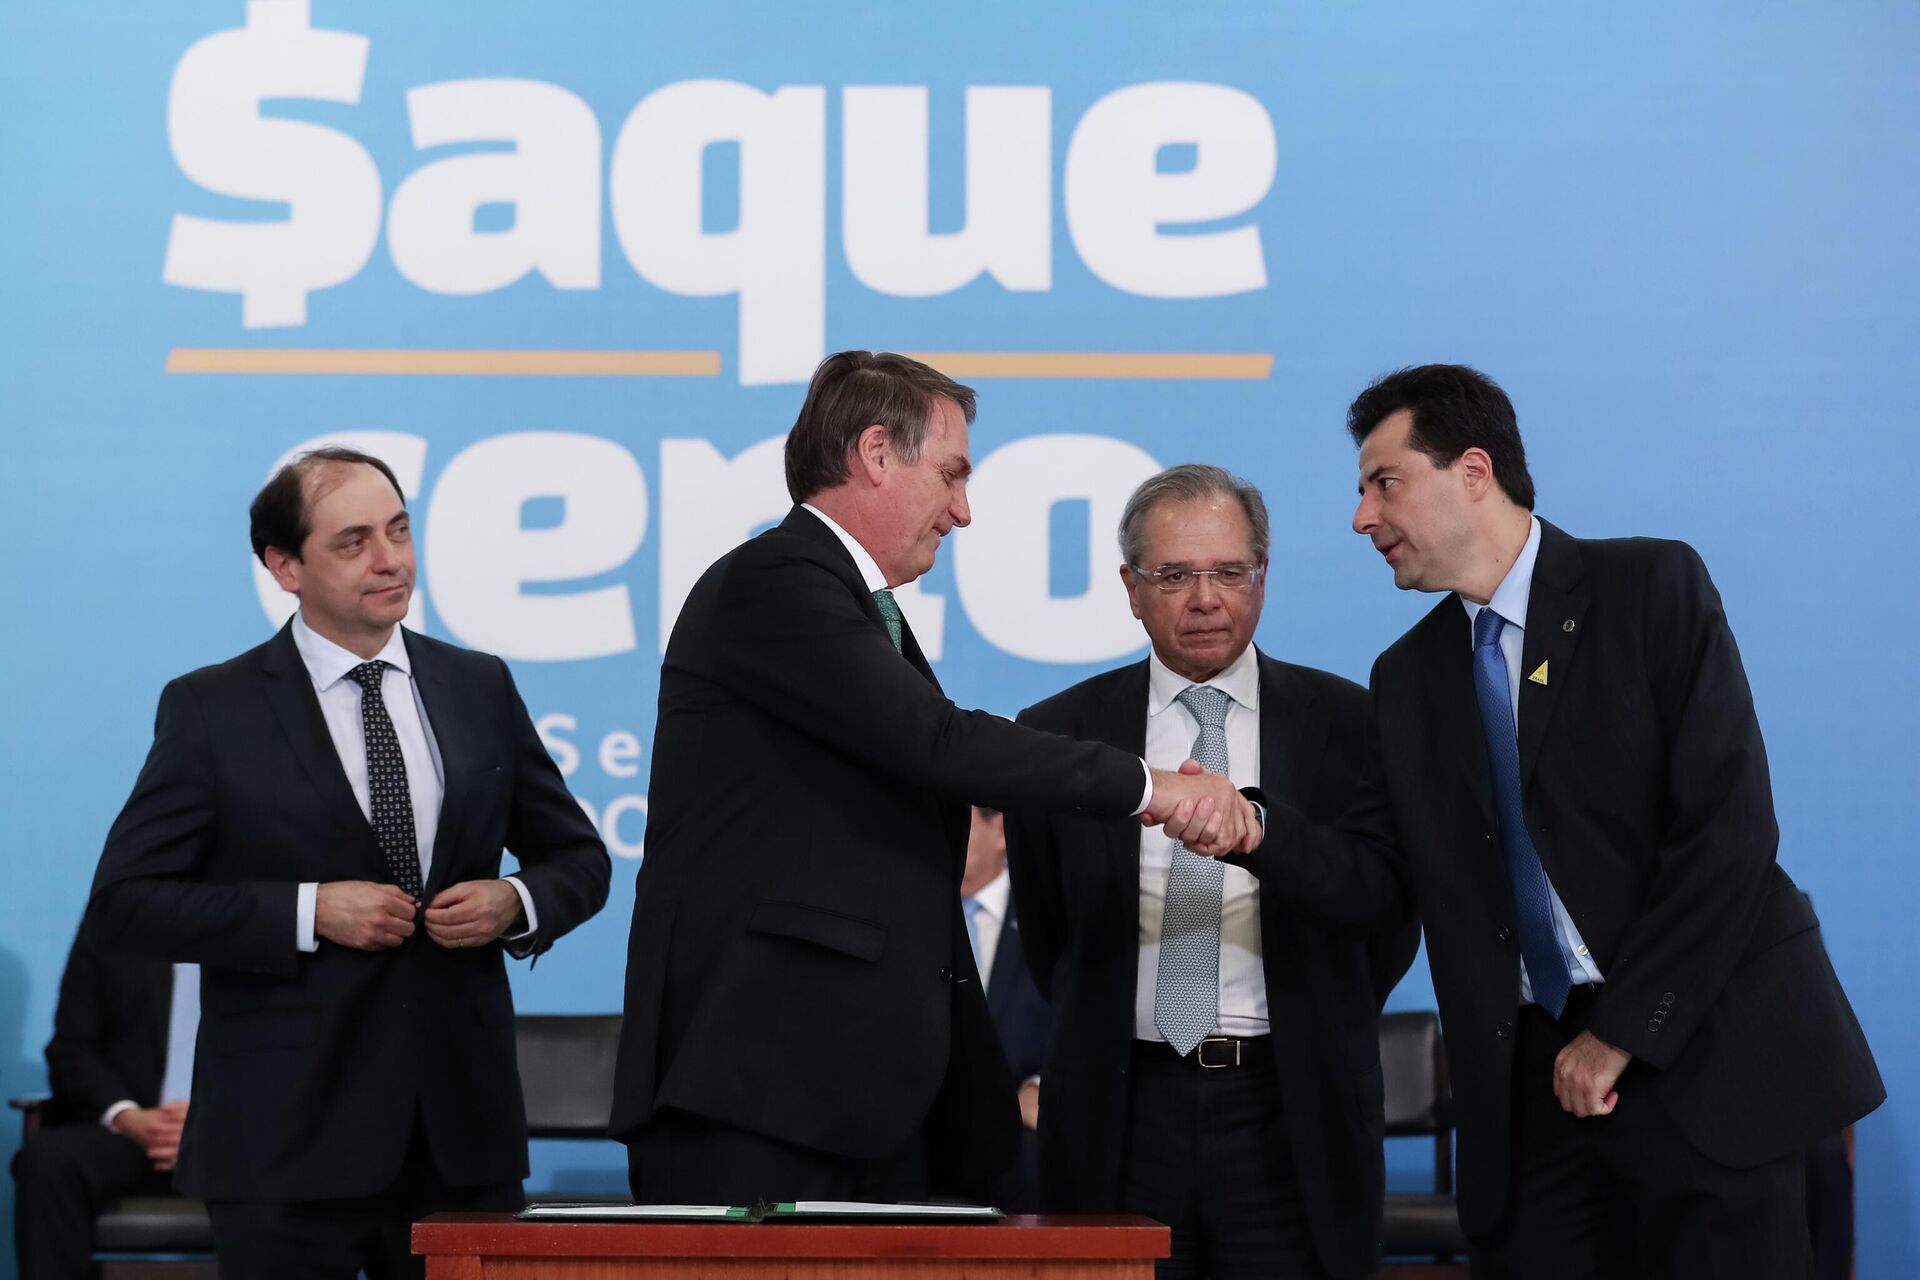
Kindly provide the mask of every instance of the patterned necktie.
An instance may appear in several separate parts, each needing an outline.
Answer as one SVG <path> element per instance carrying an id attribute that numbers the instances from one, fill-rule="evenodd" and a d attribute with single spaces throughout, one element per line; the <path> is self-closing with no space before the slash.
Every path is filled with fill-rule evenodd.
<path id="1" fill-rule="evenodd" d="M 354 668 L 346 675 L 362 687 L 362 718 L 372 825 L 394 883 L 418 900 L 422 888 L 413 810 L 405 763 L 382 693 L 383 675 L 389 664 L 375 659 Z"/>
<path id="2" fill-rule="evenodd" d="M 1474 619 L 1473 679 L 1486 740 L 1500 841 L 1513 894 L 1516 930 L 1534 1002 L 1557 1018 L 1563 1012 L 1570 988 L 1569 964 L 1552 919 L 1548 882 L 1540 857 L 1527 830 L 1521 801 L 1517 736 L 1511 709 L 1507 665 L 1498 641 L 1506 621 L 1490 608 L 1481 608 Z"/>
<path id="3" fill-rule="evenodd" d="M 897 652 L 903 653 L 903 633 L 902 614 L 893 594 L 889 589 L 883 588 L 872 593 L 875 602 L 882 616 L 891 640 Z"/>
<path id="4" fill-rule="evenodd" d="M 1217 1025 L 1222 891 L 1225 866 L 1218 860 L 1193 854 L 1176 840 L 1172 848 L 1163 912 L 1154 1004 L 1154 1025 L 1181 1055 L 1189 1054 Z M 1231 699 L 1224 691 L 1210 686 L 1190 686 L 1177 696 L 1200 726 L 1190 755 L 1210 773 L 1228 773 L 1228 754 L 1224 722 Z"/>

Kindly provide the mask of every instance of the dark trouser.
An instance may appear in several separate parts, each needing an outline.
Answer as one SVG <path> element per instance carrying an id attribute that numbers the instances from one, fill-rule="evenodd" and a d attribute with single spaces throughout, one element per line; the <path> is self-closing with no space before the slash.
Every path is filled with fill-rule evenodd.
<path id="1" fill-rule="evenodd" d="M 1172 1228 L 1172 1255 L 1156 1265 L 1157 1278 L 1323 1278 L 1293 1164 L 1268 1039 L 1242 1041 L 1244 1065 L 1213 1069 L 1178 1058 L 1164 1043 L 1136 1042 L 1122 1194 L 1122 1211 L 1150 1216 Z"/>
<path id="2" fill-rule="evenodd" d="M 363 1269 L 369 1280 L 424 1277 L 424 1260 L 411 1254 L 411 1223 L 434 1212 L 514 1212 L 525 1205 L 520 1183 L 467 1186 L 448 1186 L 435 1169 L 423 1130 L 417 1125 L 401 1171 L 387 1189 L 374 1195 L 347 1199 L 284 1203 L 210 1201 L 207 1207 L 215 1239 L 222 1280 L 353 1280 Z"/>
<path id="3" fill-rule="evenodd" d="M 630 1188 L 636 1203 L 749 1205 L 803 1200 L 915 1201 L 927 1198 L 929 1182 L 925 1136 L 918 1131 L 900 1151 L 878 1160 L 858 1160 L 783 1141 L 689 1113 L 670 1109 L 660 1112 L 636 1133 L 629 1145 Z"/>
<path id="4" fill-rule="evenodd" d="M 1506 1228 L 1485 1257 L 1476 1254 L 1475 1275 L 1562 1280 L 1620 1280 L 1627 1277 L 1699 1280 L 1807 1280 L 1812 1274 L 1803 1155 L 1799 1154 L 1752 1168 L 1734 1169 L 1708 1160 L 1682 1135 L 1652 1089 L 1649 1069 L 1631 1063 L 1618 1084 L 1619 1100 L 1612 1116 L 1577 1118 L 1561 1108 L 1553 1092 L 1553 1065 L 1558 1052 L 1584 1029 L 1594 1001 L 1593 988 L 1578 987 L 1559 1021 L 1532 1005 L 1519 1010 L 1513 1074 L 1512 1189 Z"/>
<path id="5" fill-rule="evenodd" d="M 91 1276 L 96 1217 L 113 1203 L 128 1196 L 167 1194 L 171 1175 L 155 1171 L 139 1145 L 94 1123 L 84 1122 L 47 1127 L 33 1136 L 15 1156 L 12 1167 L 16 1185 L 14 1213 L 16 1255 L 20 1280 L 83 1280 Z"/>

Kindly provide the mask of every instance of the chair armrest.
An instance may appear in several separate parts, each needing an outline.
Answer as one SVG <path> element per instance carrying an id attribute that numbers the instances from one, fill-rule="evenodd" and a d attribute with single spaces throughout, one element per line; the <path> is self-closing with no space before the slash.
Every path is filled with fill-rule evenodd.
<path id="1" fill-rule="evenodd" d="M 45 1109 L 52 1099 L 47 1096 L 9 1098 L 8 1103 L 11 1108 L 21 1113 L 22 1125 L 22 1143 L 33 1137 L 42 1128 Z"/>

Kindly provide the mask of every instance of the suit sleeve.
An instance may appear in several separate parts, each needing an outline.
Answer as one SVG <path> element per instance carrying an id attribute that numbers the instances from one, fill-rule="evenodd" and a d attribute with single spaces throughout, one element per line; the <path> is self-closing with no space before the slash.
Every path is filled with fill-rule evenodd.
<path id="1" fill-rule="evenodd" d="M 50 1088 L 62 1106 L 94 1119 L 115 1103 L 129 1099 L 140 1106 L 152 1106 L 156 1099 L 141 1097 L 108 1056 L 106 1049 L 108 1012 L 101 966 L 92 951 L 77 937 L 61 979 L 54 1019 L 54 1034 L 46 1049 Z"/>
<path id="2" fill-rule="evenodd" d="M 1130 814 L 1139 807 L 1143 777 L 1139 759 L 1105 744 L 1078 742 L 1017 725 L 991 713 L 958 709 L 895 651 L 884 633 L 862 610 L 852 592 L 823 563 L 782 551 L 775 560 L 736 563 L 721 587 L 715 628 L 704 638 L 721 651 L 712 668 L 737 696 L 877 772 L 955 800 L 985 804 L 1002 810 L 1083 808 L 1116 816 Z"/>
<path id="3" fill-rule="evenodd" d="M 1022 950 L 1030 973 L 1041 994 L 1052 1000 L 1052 978 L 1063 949 L 1067 926 L 1067 912 L 1061 878 L 1060 851 L 1053 824 L 1047 814 L 1033 811 L 1007 811 L 1004 816 L 1009 871 Z M 1018 717 L 1019 724 L 1031 724 L 1031 710 Z"/>
<path id="4" fill-rule="evenodd" d="M 536 730 L 504 662 L 499 663 L 511 719 L 513 778 L 506 841 L 520 866 L 515 875 L 533 896 L 538 932 L 511 945 L 515 954 L 537 954 L 602 909 L 609 892 L 611 862 L 603 842 L 571 793 Z"/>
<path id="5" fill-rule="evenodd" d="M 1403 973 L 1418 939 L 1412 911 L 1414 899 L 1383 776 L 1377 714 L 1368 718 L 1359 773 L 1341 818 L 1331 823 L 1315 823 L 1313 816 L 1283 797 L 1261 796 L 1268 818 L 1262 842 L 1252 853 L 1223 859 L 1252 873 L 1267 888 L 1281 893 L 1292 905 L 1333 928 L 1381 936 L 1381 951 L 1373 963 L 1377 982 L 1404 951 Z M 1376 713 L 1380 702 L 1380 667 L 1375 663 L 1372 700 Z"/>
<path id="6" fill-rule="evenodd" d="M 1644 909 L 1628 928 L 1606 970 L 1606 983 L 1590 1022 L 1594 1035 L 1661 1069 L 1673 1063 L 1704 1019 L 1736 966 L 1752 932 L 1773 870 L 1778 839 L 1767 759 L 1744 670 L 1716 589 L 1698 555 L 1683 543 L 1664 544 L 1650 571 L 1644 606 L 1646 659 L 1666 746 L 1668 815 Z"/>
<path id="7" fill-rule="evenodd" d="M 268 881 L 204 882 L 200 879 L 216 836 L 217 806 L 214 755 L 209 727 L 187 677 L 171 681 L 162 693 L 156 717 L 154 740 L 131 795 L 108 833 L 84 924 L 90 943 L 103 949 L 135 952 L 167 960 L 290 976 L 298 970 L 295 882 Z"/>

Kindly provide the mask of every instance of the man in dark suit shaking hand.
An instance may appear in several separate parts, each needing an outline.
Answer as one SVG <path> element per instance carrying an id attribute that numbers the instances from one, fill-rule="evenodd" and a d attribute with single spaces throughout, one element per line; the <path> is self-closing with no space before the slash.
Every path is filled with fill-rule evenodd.
<path id="1" fill-rule="evenodd" d="M 641 1201 L 742 1203 L 802 1198 L 913 1199 L 932 1192 L 977 1191 L 1011 1156 L 1019 1128 L 1014 1086 L 999 1050 L 962 919 L 959 892 L 970 805 L 1077 808 L 1117 817 L 1140 814 L 1216 851 L 1248 846 L 1253 812 L 1223 777 L 1152 771 L 1136 754 L 1027 729 L 946 700 L 890 589 L 926 573 L 945 534 L 969 522 L 971 390 L 901 355 L 845 351 L 822 362 L 786 443 L 787 485 L 796 505 L 781 524 L 722 557 L 696 584 L 675 624 L 662 667 L 645 860 L 638 872 L 612 1130 L 629 1147 L 632 1190 Z"/>
<path id="2" fill-rule="evenodd" d="M 97 945 L 202 965 L 201 1018 L 193 1095 L 175 1177 L 181 1191 L 207 1202 L 224 1276 L 337 1279 L 421 1274 L 407 1237 L 411 1218 L 439 1209 L 518 1207 L 528 1154 L 504 954 L 535 955 L 600 909 L 609 887 L 610 860 L 541 743 L 503 662 L 402 629 L 415 575 L 409 514 L 390 469 L 368 455 L 331 448 L 306 455 L 272 477 L 251 506 L 253 549 L 301 608 L 274 638 L 230 661 L 173 680 L 161 695 L 151 753 L 106 842 L 85 925 Z M 521 864 L 510 878 L 499 875 L 503 849 Z"/>
<path id="3" fill-rule="evenodd" d="M 1747 681 L 1719 596 L 1700 559 L 1686 544 L 1652 539 L 1578 540 L 1533 515 L 1534 493 L 1511 403 L 1490 379 L 1464 366 L 1432 365 L 1393 373 L 1355 399 L 1347 423 L 1360 452 L 1356 531 L 1372 540 L 1401 588 L 1448 594 L 1376 661 L 1372 675 L 1374 729 L 1361 793 L 1339 823 L 1325 827 L 1273 796 L 1263 844 L 1247 861 L 1266 889 L 1342 921 L 1379 921 L 1413 898 L 1420 908 L 1457 1099 L 1460 1217 L 1488 1272 L 1503 1259 L 1518 1277 L 1807 1277 L 1810 1269 L 1802 1153 L 1884 1099 L 1875 1063 L 1831 967 L 1809 902 L 1775 862 L 1778 840 L 1766 756 Z"/>

